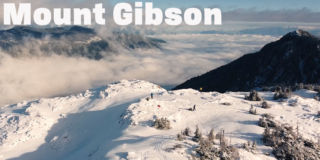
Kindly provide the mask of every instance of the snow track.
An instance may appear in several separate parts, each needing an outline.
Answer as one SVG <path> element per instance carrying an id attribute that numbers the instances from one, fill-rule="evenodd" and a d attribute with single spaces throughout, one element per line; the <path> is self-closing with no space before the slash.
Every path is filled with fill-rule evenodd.
<path id="1" fill-rule="evenodd" d="M 156 150 L 157 153 L 161 156 L 163 160 L 170 160 L 170 158 L 168 158 L 164 153 L 163 155 L 164 148 L 163 150 L 163 146 L 166 142 L 166 141 L 170 139 L 170 136 L 162 136 L 156 143 L 154 150 Z"/>

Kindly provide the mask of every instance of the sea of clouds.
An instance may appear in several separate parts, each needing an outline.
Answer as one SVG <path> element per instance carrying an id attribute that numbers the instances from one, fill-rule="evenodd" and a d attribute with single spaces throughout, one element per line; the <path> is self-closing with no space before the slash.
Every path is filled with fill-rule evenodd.
<path id="1" fill-rule="evenodd" d="M 0 105 L 15 103 L 25 100 L 47 97 L 62 96 L 83 91 L 87 89 L 104 85 L 114 81 L 118 81 L 122 79 L 140 79 L 149 81 L 160 85 L 169 89 L 189 79 L 226 64 L 235 59 L 245 54 L 255 52 L 259 50 L 266 44 L 280 38 L 276 37 L 255 35 L 212 35 L 190 34 L 178 34 L 174 35 L 158 35 L 153 37 L 159 38 L 164 40 L 168 43 L 162 45 L 162 49 L 151 49 L 129 50 L 119 47 L 118 53 L 99 60 L 93 60 L 86 58 L 60 56 L 55 54 L 48 56 L 41 56 L 23 57 L 15 58 L 0 51 Z"/>

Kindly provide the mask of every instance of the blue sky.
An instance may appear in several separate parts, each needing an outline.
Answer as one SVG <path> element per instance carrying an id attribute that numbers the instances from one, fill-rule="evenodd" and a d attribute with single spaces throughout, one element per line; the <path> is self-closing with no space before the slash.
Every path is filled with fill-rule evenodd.
<path id="1" fill-rule="evenodd" d="M 291 9 L 296 9 L 307 8 L 314 11 L 319 11 L 320 4 L 320 0 L 303 0 L 305 1 L 299 0 L 254 0 L 195 0 L 197 1 L 191 0 L 173 0 L 175 1 L 169 0 L 151 0 L 147 1 L 141 1 L 144 2 L 153 2 L 155 7 L 163 8 L 163 9 L 172 7 L 176 7 L 180 8 L 183 7 L 198 6 L 205 7 L 216 6 L 216 5 L 220 7 L 220 9 L 227 11 L 228 10 L 238 8 L 248 9 L 249 8 L 255 8 L 258 10 L 268 10 Z M 115 4 L 121 2 L 136 2 L 134 1 L 111 0 L 110 0 L 112 4 Z"/>
<path id="2" fill-rule="evenodd" d="M 155 8 L 160 8 L 164 11 L 168 8 L 180 8 L 183 10 L 192 7 L 196 7 L 202 10 L 202 8 L 220 8 L 222 11 L 222 18 L 223 26 L 204 26 L 207 28 L 200 28 L 200 26 L 193 27 L 189 27 L 188 30 L 236 30 L 249 28 L 268 27 L 288 27 L 286 26 L 313 29 L 320 29 L 320 0 L 265 0 L 173 0 L 175 1 L 169 0 L 2 0 L 2 1 L 19 3 L 26 2 L 31 3 L 33 8 L 46 7 L 44 8 L 64 7 L 93 8 L 96 3 L 104 3 L 104 5 L 107 9 L 106 18 L 112 20 L 112 11 L 113 5 L 122 2 L 128 2 L 134 4 L 134 2 L 153 2 Z M 3 12 L 0 12 L 0 22 L 3 22 Z M 173 29 L 178 29 L 184 27 L 181 25 Z M 2 5 L 0 5 L 0 10 L 3 10 Z"/>

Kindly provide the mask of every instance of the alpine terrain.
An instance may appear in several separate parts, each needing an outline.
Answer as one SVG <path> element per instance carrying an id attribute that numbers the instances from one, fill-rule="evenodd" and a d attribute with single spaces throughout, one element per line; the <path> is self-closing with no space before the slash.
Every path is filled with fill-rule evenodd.
<path id="1" fill-rule="evenodd" d="M 13 160 L 33 160 L 37 159 L 56 160 L 88 160 L 95 159 L 122 160 L 126 159 L 131 160 L 167 160 L 208 159 L 212 158 L 219 159 L 267 160 L 282 159 L 287 156 L 298 157 L 308 157 L 315 158 L 319 157 L 317 141 L 319 137 L 320 125 L 317 113 L 319 101 L 312 98 L 318 93 L 302 89 L 294 93 L 291 97 L 280 102 L 273 100 L 273 92 L 267 92 L 251 93 L 249 97 L 256 96 L 259 100 L 264 99 L 264 103 L 243 99 L 250 93 L 240 92 L 230 92 L 223 94 L 216 92 L 200 92 L 190 89 L 171 91 L 167 91 L 157 85 L 142 80 L 122 80 L 108 85 L 65 97 L 45 98 L 9 105 L 1 106 L 0 111 L 0 159 Z M 153 98 L 149 95 L 153 92 Z"/>
<path id="2" fill-rule="evenodd" d="M 244 55 L 236 60 L 230 63 L 208 72 L 200 76 L 192 78 L 174 88 L 175 89 L 184 89 L 189 88 L 198 89 L 202 88 L 203 91 L 216 91 L 220 92 L 233 91 L 247 91 L 255 87 L 279 84 L 284 84 L 291 85 L 297 83 L 304 83 L 311 84 L 320 82 L 320 40 L 308 32 L 301 30 L 296 30 L 285 35 L 277 41 L 267 44 L 258 52 Z"/>

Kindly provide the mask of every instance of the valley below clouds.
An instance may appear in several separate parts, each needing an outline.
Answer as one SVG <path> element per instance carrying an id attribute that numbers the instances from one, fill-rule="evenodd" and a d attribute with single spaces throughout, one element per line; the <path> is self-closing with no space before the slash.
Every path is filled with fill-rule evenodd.
<path id="1" fill-rule="evenodd" d="M 226 64 L 245 54 L 255 52 L 259 50 L 266 44 L 281 38 L 277 37 L 256 35 L 212 35 L 190 34 L 179 34 L 175 35 L 159 35 L 151 37 L 165 40 L 168 43 L 162 44 L 161 49 L 143 49 L 129 50 L 121 47 L 117 48 L 117 54 L 113 54 L 99 60 L 94 60 L 82 57 L 67 57 L 54 54 L 46 56 L 21 57 L 15 58 L 1 51 L 0 55 L 0 105 L 10 104 L 25 100 L 30 100 L 38 98 L 60 96 L 81 92 L 87 89 L 104 85 L 114 81 L 118 81 L 122 79 L 139 79 L 149 81 L 157 84 L 167 89 L 169 89 L 195 76 L 200 75 L 218 67 Z"/>

